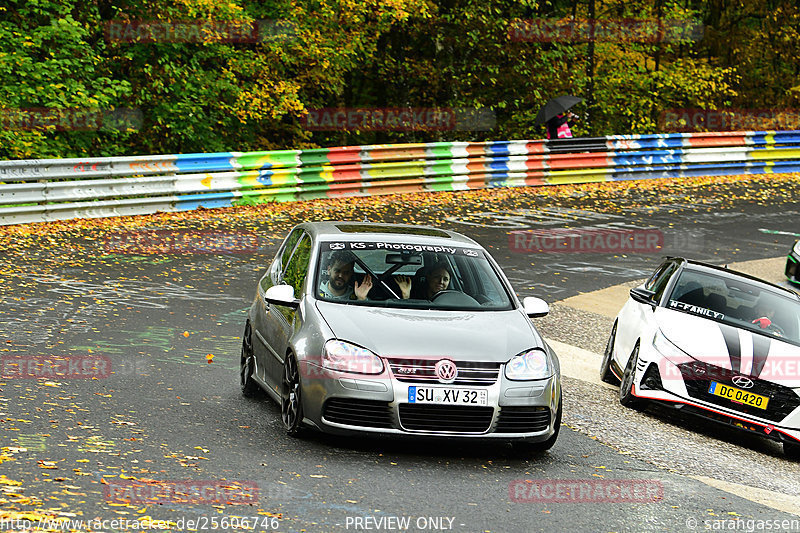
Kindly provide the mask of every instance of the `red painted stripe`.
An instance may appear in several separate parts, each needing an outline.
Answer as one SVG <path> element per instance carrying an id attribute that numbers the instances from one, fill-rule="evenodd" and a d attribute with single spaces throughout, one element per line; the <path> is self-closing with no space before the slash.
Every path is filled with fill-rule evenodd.
<path id="1" fill-rule="evenodd" d="M 693 147 L 739 146 L 746 145 L 747 134 L 741 132 L 706 132 L 702 133 L 696 133 L 684 139 L 684 144 Z"/>
<path id="2" fill-rule="evenodd" d="M 571 169 L 584 168 L 611 167 L 613 163 L 612 158 L 608 157 L 606 153 L 599 153 L 573 154 L 556 154 L 550 155 L 547 166 L 551 169 Z"/>
<path id="3" fill-rule="evenodd" d="M 349 182 L 356 181 L 360 182 L 362 180 L 360 170 L 349 167 L 347 168 L 338 168 L 333 170 L 331 174 L 334 180 L 334 183 L 339 182 Z"/>
<path id="4" fill-rule="evenodd" d="M 352 163 L 360 161 L 360 147 L 340 147 L 336 148 L 330 148 L 327 157 L 329 162 L 333 164 Z"/>

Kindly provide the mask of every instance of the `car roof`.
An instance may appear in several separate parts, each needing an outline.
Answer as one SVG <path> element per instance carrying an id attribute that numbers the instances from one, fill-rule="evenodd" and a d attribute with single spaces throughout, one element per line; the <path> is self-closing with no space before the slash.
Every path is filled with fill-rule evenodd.
<path id="1" fill-rule="evenodd" d="M 769 282 L 754 276 L 724 267 L 718 266 L 703 262 L 680 257 L 671 257 L 667 259 L 681 260 L 691 270 L 716 274 L 722 277 L 731 279 L 740 278 L 745 278 L 747 280 L 780 292 L 795 299 L 800 300 L 800 295 L 791 290 Z"/>
<path id="2" fill-rule="evenodd" d="M 331 239 L 348 241 L 355 240 L 384 240 L 393 241 L 436 242 L 469 247 L 480 246 L 477 242 L 459 233 L 430 226 L 403 224 L 343 221 L 327 221 L 323 222 L 308 222 L 297 225 L 310 233 L 315 240 Z"/>

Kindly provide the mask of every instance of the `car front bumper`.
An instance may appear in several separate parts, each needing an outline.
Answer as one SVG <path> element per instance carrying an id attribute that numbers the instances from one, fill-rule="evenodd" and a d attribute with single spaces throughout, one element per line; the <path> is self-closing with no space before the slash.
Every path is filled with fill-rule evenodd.
<path id="1" fill-rule="evenodd" d="M 654 349 L 650 349 L 639 361 L 634 381 L 633 394 L 637 397 L 656 402 L 679 411 L 759 435 L 766 438 L 780 442 L 800 442 L 800 399 L 790 388 L 782 394 L 795 396 L 787 398 L 771 397 L 770 401 L 778 405 L 781 400 L 784 406 L 783 411 L 766 411 L 760 416 L 753 412 L 756 410 L 730 400 L 718 400 L 708 393 L 708 385 L 712 379 L 729 386 L 736 387 L 725 379 L 730 371 L 720 368 L 716 369 L 716 378 L 706 379 L 686 370 L 688 363 L 677 364 L 664 357 Z M 761 382 L 767 385 L 779 387 L 768 382 Z"/>
<path id="2" fill-rule="evenodd" d="M 547 440 L 555 431 L 561 392 L 560 379 L 557 374 L 548 379 L 525 382 L 512 382 L 499 375 L 494 383 L 482 386 L 454 385 L 400 381 L 388 371 L 378 376 L 357 376 L 333 372 L 320 367 L 312 367 L 316 377 L 303 381 L 304 408 L 306 421 L 325 433 L 342 434 L 360 433 L 434 437 L 484 438 L 538 442 Z M 485 391 L 487 401 L 485 406 L 422 403 L 411 403 L 408 398 L 410 386 L 420 386 L 466 390 Z"/>

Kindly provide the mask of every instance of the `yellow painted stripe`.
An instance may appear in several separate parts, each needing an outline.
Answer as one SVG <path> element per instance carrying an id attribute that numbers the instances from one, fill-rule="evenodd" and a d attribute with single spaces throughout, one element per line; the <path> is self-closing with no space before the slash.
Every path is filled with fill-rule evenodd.
<path id="1" fill-rule="evenodd" d="M 544 178 L 545 182 L 551 185 L 571 184 L 590 183 L 595 183 L 611 181 L 610 177 L 596 174 L 592 174 L 588 175 L 578 175 L 548 176 Z"/>
<path id="2" fill-rule="evenodd" d="M 756 160 L 785 159 L 796 159 L 800 158 L 800 149 L 781 149 L 777 150 L 773 148 L 762 150 L 754 150 L 749 153 L 749 158 Z"/>

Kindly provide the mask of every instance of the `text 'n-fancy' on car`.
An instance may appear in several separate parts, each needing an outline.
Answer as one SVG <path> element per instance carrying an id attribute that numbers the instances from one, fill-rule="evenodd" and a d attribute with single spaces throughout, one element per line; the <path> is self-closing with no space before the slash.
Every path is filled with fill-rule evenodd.
<path id="1" fill-rule="evenodd" d="M 683 258 L 667 258 L 642 286 L 631 289 L 629 298 L 615 319 L 599 371 L 604 381 L 620 385 L 619 398 L 623 405 L 639 408 L 650 401 L 781 442 L 787 457 L 800 457 L 800 297 L 792 291 L 739 272 Z"/>
<path id="2" fill-rule="evenodd" d="M 241 387 L 247 396 L 262 388 L 281 405 L 282 420 L 289 435 L 308 427 L 336 434 L 371 434 L 495 439 L 516 442 L 533 451 L 549 449 L 557 440 L 562 410 L 559 360 L 530 320 L 550 312 L 546 302 L 529 296 L 520 303 L 504 273 L 485 249 L 461 234 L 430 227 L 348 222 L 302 223 L 290 231 L 265 275 L 260 279 L 244 332 L 241 361 Z"/>

